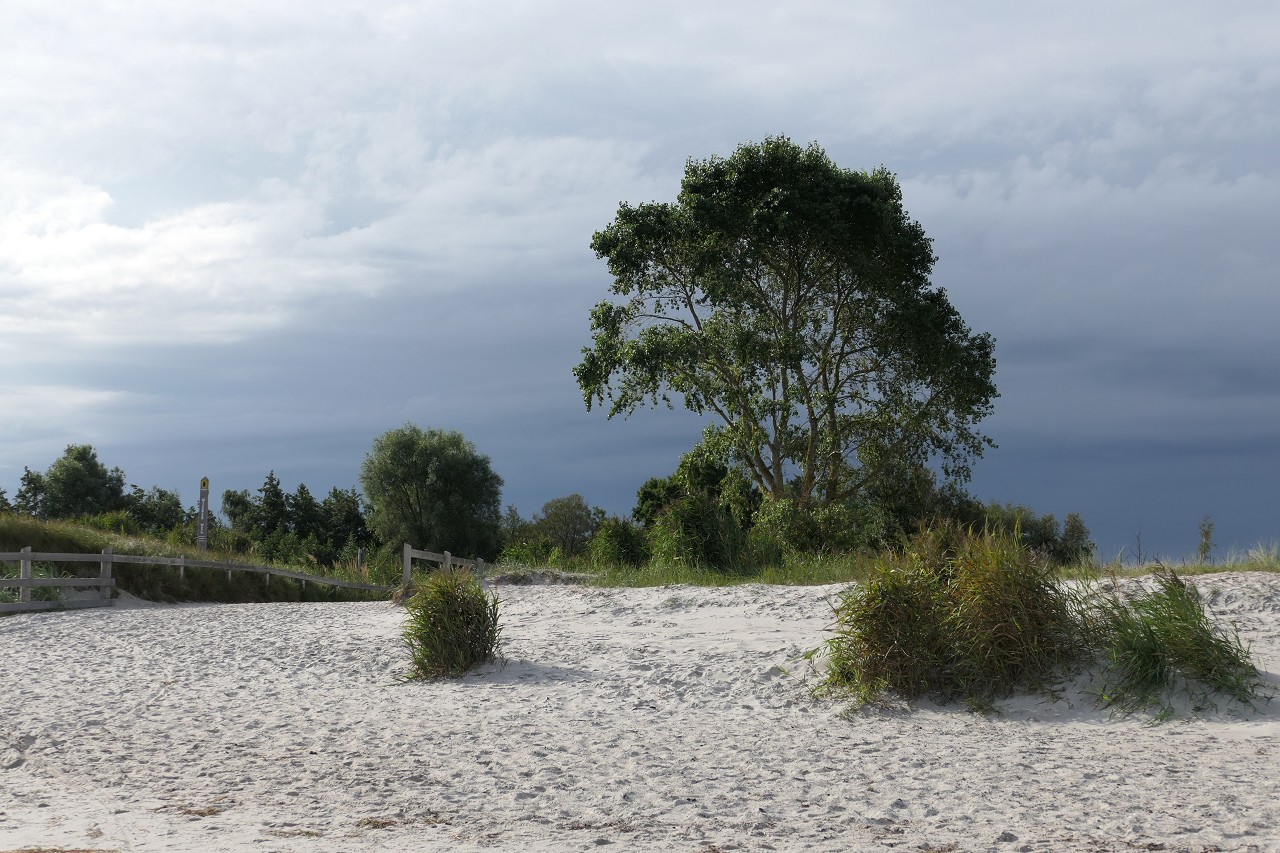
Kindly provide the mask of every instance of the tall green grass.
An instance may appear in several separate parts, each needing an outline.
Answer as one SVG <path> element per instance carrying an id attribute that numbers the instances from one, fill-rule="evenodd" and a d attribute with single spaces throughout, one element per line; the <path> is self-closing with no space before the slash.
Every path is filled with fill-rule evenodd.
<path id="1" fill-rule="evenodd" d="M 495 595 L 486 591 L 470 573 L 440 570 L 428 576 L 405 603 L 408 616 L 402 636 L 410 655 L 410 667 L 407 678 L 428 679 L 458 676 L 478 665 L 495 659 L 500 636 L 498 602 Z"/>
<path id="2" fill-rule="evenodd" d="M 1015 533 L 978 533 L 946 527 L 927 531 L 876 560 L 865 583 L 846 592 L 837 607 L 834 635 L 825 645 L 829 670 L 821 688 L 865 704 L 891 693 L 911 700 L 926 696 L 943 701 L 963 699 L 978 707 L 989 707 L 991 700 L 1017 691 L 1045 689 L 1081 667 L 1094 671 L 1104 685 L 1097 692 L 1102 703 L 1125 712 L 1155 708 L 1167 714 L 1173 692 L 1184 690 L 1203 700 L 1218 694 L 1247 704 L 1268 694 L 1235 629 L 1215 622 L 1206 611 L 1193 584 L 1164 567 L 1150 584 L 1125 593 L 1116 582 L 1063 584 L 1057 570 L 1020 544 Z"/>
<path id="3" fill-rule="evenodd" d="M 1262 691 L 1259 673 L 1234 627 L 1217 623 L 1207 615 L 1195 584 L 1180 577 L 1172 568 L 1160 567 L 1154 577 L 1154 588 L 1142 588 L 1125 596 L 1113 590 L 1086 595 L 1082 602 L 1083 618 L 1094 654 L 1104 670 L 1106 681 L 1098 696 L 1105 703 L 1127 713 L 1166 705 L 1171 694 L 1183 689 L 1194 696 L 1222 695 L 1249 705 Z"/>
<path id="4" fill-rule="evenodd" d="M 1041 684 L 1077 658 L 1083 649 L 1082 637 L 1072 617 L 1070 601 L 1055 582 L 1052 569 L 1018 543 L 1015 535 L 996 533 L 980 535 L 946 528 L 923 532 L 900 550 L 882 555 L 872 567 L 867 582 L 846 592 L 837 607 L 835 636 L 828 642 L 829 671 L 826 688 L 851 694 L 858 702 L 871 702 L 887 692 L 914 699 L 929 695 L 945 702 L 958 698 L 985 700 Z"/>

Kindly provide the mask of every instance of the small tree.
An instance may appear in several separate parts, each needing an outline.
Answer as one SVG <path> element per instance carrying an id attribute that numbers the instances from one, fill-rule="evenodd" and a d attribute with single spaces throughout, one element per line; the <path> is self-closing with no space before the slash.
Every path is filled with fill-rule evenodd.
<path id="1" fill-rule="evenodd" d="M 319 543 L 324 537 L 324 517 L 320 503 L 316 501 L 305 483 L 300 483 L 294 493 L 284 496 L 289 530 L 301 540 L 311 539 Z"/>
<path id="2" fill-rule="evenodd" d="M 18 510 L 45 519 L 72 518 L 114 511 L 125 508 L 124 486 L 125 473 L 118 467 L 108 470 L 99 460 L 96 452 L 90 444 L 68 445 L 62 457 L 58 458 L 43 475 L 25 468 L 16 500 Z"/>
<path id="3" fill-rule="evenodd" d="M 573 557 L 583 552 L 604 516 L 603 510 L 589 506 L 580 494 L 575 494 L 547 501 L 533 519 L 532 525 L 535 531 L 553 547 L 558 548 L 561 554 L 567 557 Z"/>
<path id="4" fill-rule="evenodd" d="M 177 493 L 155 486 L 145 491 L 137 486 L 133 486 L 130 494 L 125 497 L 125 508 L 141 532 L 153 535 L 160 535 L 180 526 L 186 521 L 186 513 Z"/>
<path id="5" fill-rule="evenodd" d="M 1210 564 L 1212 560 L 1211 553 L 1214 547 L 1213 538 L 1215 524 L 1207 514 L 1202 517 L 1199 527 L 1199 542 L 1197 554 L 1198 561 L 1202 564 Z"/>
<path id="6" fill-rule="evenodd" d="M 374 530 L 388 543 L 409 542 L 420 548 L 491 559 L 498 552 L 502 479 L 492 469 L 489 457 L 482 455 L 460 432 L 421 428 L 409 423 L 376 438 L 361 467 L 360 482 L 370 507 Z"/>
<path id="7" fill-rule="evenodd" d="M 367 526 L 363 503 L 357 489 L 342 490 L 334 486 L 320 505 L 322 538 L 335 553 L 350 545 L 363 547 L 371 544 L 372 536 Z"/>

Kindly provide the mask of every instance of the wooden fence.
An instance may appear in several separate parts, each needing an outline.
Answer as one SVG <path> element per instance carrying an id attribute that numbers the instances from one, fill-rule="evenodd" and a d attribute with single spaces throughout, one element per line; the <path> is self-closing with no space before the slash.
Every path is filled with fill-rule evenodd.
<path id="1" fill-rule="evenodd" d="M 19 562 L 20 570 L 18 578 L 0 578 L 0 588 L 19 588 L 18 602 L 0 602 L 0 613 L 110 606 L 113 602 L 114 579 L 112 567 L 116 564 L 137 564 L 176 567 L 181 578 L 187 568 L 199 568 L 225 570 L 229 581 L 233 572 L 251 572 L 265 575 L 268 583 L 271 576 L 296 579 L 302 582 L 389 593 L 393 586 L 359 583 L 265 566 L 211 561 L 181 557 L 176 558 L 114 554 L 109 547 L 98 554 L 74 553 L 38 553 L 27 547 L 18 552 L 0 552 L 0 562 Z M 485 561 L 456 558 L 446 551 L 442 554 L 414 549 L 406 542 L 403 547 L 403 579 L 406 584 L 410 579 L 413 559 L 432 562 L 447 570 L 457 566 L 469 568 L 481 575 L 485 572 Z M 99 577 L 49 578 L 34 578 L 34 562 L 82 562 L 99 564 Z M 38 587 L 68 589 L 98 588 L 98 597 L 33 602 L 31 590 Z"/>
<path id="2" fill-rule="evenodd" d="M 406 585 L 410 581 L 413 560 L 418 559 L 438 564 L 443 570 L 452 570 L 455 565 L 470 569 L 482 577 L 485 572 L 485 562 L 481 559 L 474 560 L 454 557 L 448 551 L 437 553 L 413 549 L 409 543 L 403 543 L 403 581 Z"/>
<path id="3" fill-rule="evenodd" d="M 35 553 L 28 547 L 19 552 L 0 552 L 0 562 L 18 562 L 20 566 L 19 578 L 0 578 L 0 588 L 19 588 L 18 602 L 0 603 L 0 613 L 54 609 L 111 606 L 114 586 L 113 565 L 122 563 L 167 566 L 177 569 L 181 578 L 187 568 L 225 570 L 229 581 L 233 572 L 248 572 L 262 574 L 269 580 L 272 576 L 296 579 L 302 582 L 390 593 L 392 586 L 360 583 L 265 566 L 211 561 L 181 557 L 176 558 L 114 554 L 109 547 L 100 554 L 68 553 Z M 34 578 L 33 565 L 37 562 L 86 562 L 99 564 L 99 577 L 51 578 Z M 31 590 L 36 587 L 77 588 L 98 588 L 99 594 L 97 598 L 65 599 L 54 601 L 31 601 Z"/>

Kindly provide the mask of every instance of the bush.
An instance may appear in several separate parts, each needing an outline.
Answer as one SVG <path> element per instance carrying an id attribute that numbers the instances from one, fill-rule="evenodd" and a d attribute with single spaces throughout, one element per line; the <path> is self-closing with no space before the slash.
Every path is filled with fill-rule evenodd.
<path id="1" fill-rule="evenodd" d="M 1082 654 L 1082 637 L 1068 597 L 1060 591 L 1045 563 L 1006 533 L 976 534 L 946 527 L 919 534 L 900 551 L 889 553 L 874 563 L 867 583 L 848 592 L 838 606 L 836 635 L 829 641 L 830 669 L 826 687 L 850 692 L 861 702 L 871 701 L 887 690 L 911 699 L 929 695 L 945 702 L 956 698 L 985 699 L 1008 694 L 1021 687 L 1033 687 Z"/>
<path id="2" fill-rule="evenodd" d="M 562 556 L 559 550 L 549 541 L 543 538 L 535 538 L 524 541 L 511 543 L 504 548 L 496 562 L 501 565 L 516 565 L 534 567 L 544 567 L 554 565 L 561 561 Z"/>
<path id="3" fill-rule="evenodd" d="M 1087 622 L 1096 654 L 1114 682 L 1101 692 L 1102 700 L 1127 712 L 1153 706 L 1179 686 L 1179 679 L 1192 689 L 1198 684 L 1247 704 L 1259 688 L 1258 672 L 1234 630 L 1229 631 L 1211 622 L 1204 610 L 1195 586 L 1179 577 L 1172 569 L 1161 566 L 1156 574 L 1156 586 L 1124 598 L 1114 591 L 1093 595 L 1088 601 Z"/>
<path id="4" fill-rule="evenodd" d="M 497 597 L 489 593 L 467 572 L 438 571 L 433 573 L 406 603 L 409 618 L 402 635 L 411 657 L 410 670 L 407 677 L 428 679 L 461 675 L 473 667 L 495 659 L 499 638 Z"/>
<path id="5" fill-rule="evenodd" d="M 588 546 L 588 555 L 592 564 L 597 566 L 619 564 L 637 567 L 645 563 L 650 558 L 644 531 L 624 519 L 613 517 L 603 520 L 596 530 Z"/>
<path id="6" fill-rule="evenodd" d="M 1184 683 L 1193 694 L 1197 685 L 1247 704 L 1264 690 L 1257 671 L 1237 634 L 1213 623 L 1205 613 L 1195 587 L 1164 567 L 1156 575 L 1155 586 L 1124 597 L 1113 588 L 1089 587 L 1074 593 L 1064 590 L 1051 570 L 1053 556 L 1030 548 L 1015 530 L 976 534 L 951 526 L 923 532 L 873 564 L 867 583 L 846 593 L 837 607 L 835 636 L 826 643 L 830 667 L 823 688 L 851 694 L 860 703 L 872 702 L 888 691 L 909 699 L 929 696 L 944 701 L 962 698 L 983 704 L 1019 689 L 1037 689 L 1079 661 L 1100 665 L 1109 681 L 1099 694 L 1104 702 L 1127 712 L 1150 707 Z"/>
<path id="7" fill-rule="evenodd" d="M 796 552 L 813 553 L 828 552 L 849 553 L 879 546 L 883 542 L 886 532 L 886 524 L 883 512 L 870 505 L 850 501 L 827 504 L 805 505 L 791 498 L 763 501 L 755 511 L 753 531 L 757 530 L 785 548 Z"/>
<path id="8" fill-rule="evenodd" d="M 722 571 L 736 571 L 744 568 L 747 551 L 746 536 L 729 511 L 711 498 L 701 495 L 686 495 L 668 506 L 658 518 L 649 532 L 649 541 L 654 560 L 665 564 Z"/>

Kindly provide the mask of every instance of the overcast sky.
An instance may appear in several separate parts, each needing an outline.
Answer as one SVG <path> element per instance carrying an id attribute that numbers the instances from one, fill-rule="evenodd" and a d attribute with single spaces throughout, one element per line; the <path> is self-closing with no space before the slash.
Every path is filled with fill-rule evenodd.
<path id="1" fill-rule="evenodd" d="M 907 209 L 935 241 L 935 277 L 972 329 L 995 336 L 1000 398 L 984 429 L 1000 445 L 974 467 L 973 493 L 1059 515 L 1080 511 L 1105 557 L 1133 549 L 1178 559 L 1194 553 L 1201 516 L 1212 516 L 1223 551 L 1280 539 L 1280 211 L 1280 6 L 1273 1 L 1214 3 L 819 2 L 721 4 L 556 2 L 56 2 L 8 0 L 0 8 L 0 479 L 12 499 L 24 466 L 43 471 L 71 443 L 90 443 L 134 484 L 175 489 L 191 505 L 206 474 L 214 489 L 256 489 L 273 469 L 286 487 L 351 488 L 375 435 L 408 422 L 463 431 L 505 480 L 504 499 L 529 516 L 549 499 L 575 492 L 613 512 L 627 513 L 644 478 L 668 474 L 701 430 L 691 415 L 663 410 L 616 422 L 585 410 L 571 372 L 588 340 L 588 313 L 611 283 L 589 240 L 627 202 L 674 200 L 686 159 L 730 154 L 738 144 L 780 134 L 821 145 L 839 165 L 859 170 L 885 165 L 899 176 Z"/>

